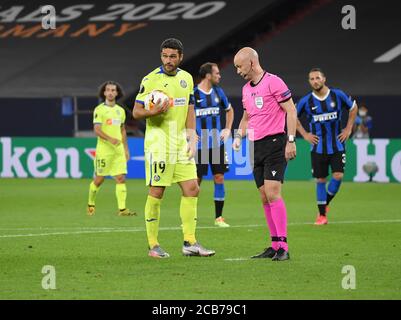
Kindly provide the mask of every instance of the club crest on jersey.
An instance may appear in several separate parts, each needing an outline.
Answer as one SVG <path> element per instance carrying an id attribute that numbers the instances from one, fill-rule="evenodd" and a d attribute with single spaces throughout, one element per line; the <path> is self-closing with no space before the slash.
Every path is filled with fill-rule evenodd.
<path id="1" fill-rule="evenodd" d="M 218 104 L 220 101 L 218 97 L 215 97 L 215 102 Z"/>
<path id="2" fill-rule="evenodd" d="M 331 101 L 330 104 L 330 105 L 333 109 L 336 105 L 334 101 Z"/>
<path id="3" fill-rule="evenodd" d="M 186 88 L 187 86 L 187 84 L 185 80 L 181 80 L 180 83 L 180 84 L 182 88 Z"/>
<path id="4" fill-rule="evenodd" d="M 255 97 L 255 101 L 254 99 L 256 107 L 260 109 L 263 107 L 263 97 Z"/>

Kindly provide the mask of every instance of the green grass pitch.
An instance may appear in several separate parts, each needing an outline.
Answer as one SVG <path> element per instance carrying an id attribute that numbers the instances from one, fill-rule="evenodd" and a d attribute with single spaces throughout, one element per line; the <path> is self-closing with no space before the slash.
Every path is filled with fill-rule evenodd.
<path id="1" fill-rule="evenodd" d="M 140 212 L 138 217 L 117 217 L 113 181 L 107 179 L 98 195 L 96 216 L 88 217 L 85 211 L 89 180 L 0 179 L 0 299 L 401 299 L 401 184 L 344 183 L 332 204 L 327 226 L 313 226 L 316 212 L 314 182 L 286 182 L 283 188 L 289 219 L 288 232 L 291 260 L 283 262 L 273 262 L 269 259 L 251 260 L 250 256 L 260 252 L 266 245 L 267 229 L 258 194 L 253 181 L 226 181 L 226 202 L 224 210 L 226 221 L 233 226 L 225 229 L 214 228 L 213 184 L 204 180 L 199 198 L 197 239 L 205 246 L 216 250 L 216 256 L 208 258 L 186 257 L 181 256 L 182 234 L 180 229 L 179 208 L 180 193 L 177 185 L 167 189 L 162 205 L 159 239 L 162 247 L 172 255 L 170 259 L 159 260 L 148 257 L 143 210 L 147 192 L 143 181 L 131 180 L 127 182 L 129 207 Z M 42 289 L 42 268 L 46 265 L 54 266 L 56 274 L 56 290 Z M 356 289 L 342 289 L 343 276 L 342 268 L 347 265 L 354 266 L 356 273 Z"/>

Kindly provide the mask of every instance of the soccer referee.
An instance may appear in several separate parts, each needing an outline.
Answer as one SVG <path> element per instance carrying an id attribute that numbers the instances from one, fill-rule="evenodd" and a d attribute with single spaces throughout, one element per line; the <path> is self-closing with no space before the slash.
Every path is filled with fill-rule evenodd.
<path id="1" fill-rule="evenodd" d="M 271 246 L 267 248 L 261 253 L 251 258 L 271 258 L 275 261 L 281 261 L 290 259 L 288 250 L 287 237 L 287 218 L 286 207 L 281 195 L 281 189 L 288 160 L 295 158 L 296 154 L 295 137 L 297 116 L 295 107 L 291 97 L 291 92 L 281 78 L 267 72 L 261 67 L 257 52 L 252 48 L 244 47 L 235 55 L 234 64 L 239 75 L 248 81 L 242 88 L 243 116 L 233 142 L 233 148 L 238 151 L 242 138 L 247 134 L 250 141 L 254 143 L 253 173 L 256 185 L 260 193 L 265 215 L 271 236 Z M 287 134 L 284 126 L 287 120 Z"/>

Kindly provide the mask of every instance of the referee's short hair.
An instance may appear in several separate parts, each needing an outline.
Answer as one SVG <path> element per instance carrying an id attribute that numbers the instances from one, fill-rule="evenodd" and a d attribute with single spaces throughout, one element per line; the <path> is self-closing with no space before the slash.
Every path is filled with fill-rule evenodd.
<path id="1" fill-rule="evenodd" d="M 117 93 L 116 100 L 118 100 L 124 96 L 124 93 L 122 87 L 118 82 L 112 81 L 109 80 L 109 81 L 104 82 L 99 88 L 99 90 L 98 97 L 104 101 L 106 98 L 104 94 L 104 92 L 106 88 L 107 85 L 115 85 L 116 87 Z"/>
<path id="2" fill-rule="evenodd" d="M 202 64 L 199 70 L 199 75 L 201 79 L 203 79 L 205 78 L 207 74 L 212 74 L 213 65 L 214 66 L 218 67 L 216 63 L 207 62 L 203 64 Z"/>
<path id="3" fill-rule="evenodd" d="M 308 75 L 309 74 L 313 72 L 320 72 L 325 78 L 325 75 L 322 69 L 318 67 L 314 67 L 309 71 Z"/>
<path id="4" fill-rule="evenodd" d="M 160 50 L 161 53 L 163 49 L 167 48 L 172 49 L 176 49 L 180 55 L 183 53 L 184 48 L 182 43 L 180 40 L 173 38 L 169 38 L 165 40 L 161 43 Z"/>

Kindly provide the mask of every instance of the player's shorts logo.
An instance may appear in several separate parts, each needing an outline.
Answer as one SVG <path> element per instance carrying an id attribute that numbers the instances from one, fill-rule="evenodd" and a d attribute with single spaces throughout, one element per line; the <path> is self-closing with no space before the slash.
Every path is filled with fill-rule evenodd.
<path id="1" fill-rule="evenodd" d="M 180 83 L 180 84 L 182 88 L 186 88 L 187 86 L 187 84 L 185 80 L 181 80 Z"/>
<path id="2" fill-rule="evenodd" d="M 160 181 L 160 176 L 156 174 L 155 176 L 154 174 L 153 180 L 156 182 Z"/>
<path id="3" fill-rule="evenodd" d="M 342 163 L 345 164 L 346 162 L 346 155 L 344 152 L 342 155 Z"/>

